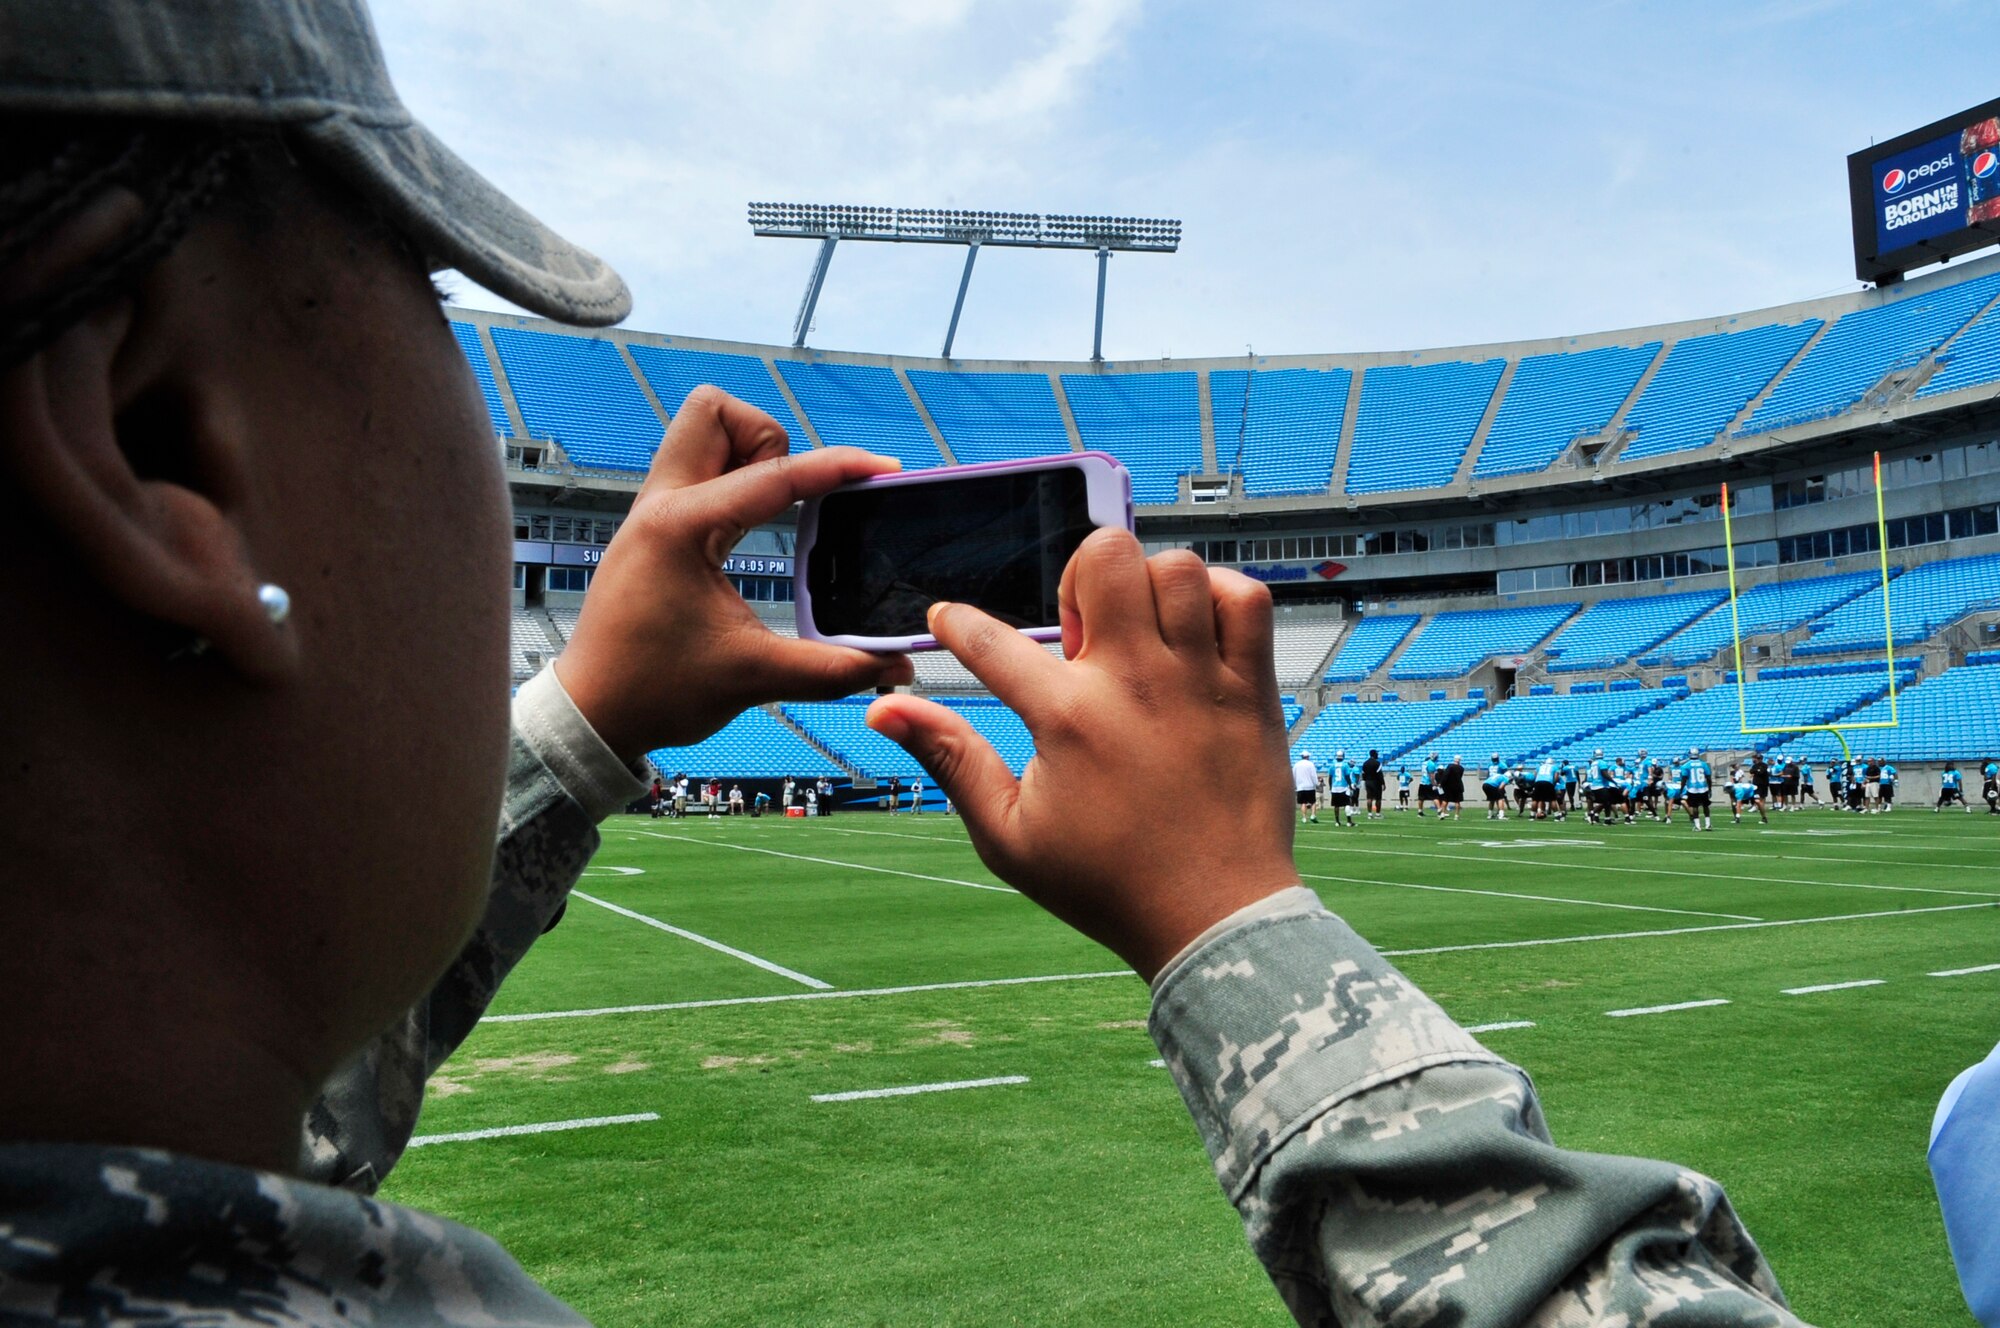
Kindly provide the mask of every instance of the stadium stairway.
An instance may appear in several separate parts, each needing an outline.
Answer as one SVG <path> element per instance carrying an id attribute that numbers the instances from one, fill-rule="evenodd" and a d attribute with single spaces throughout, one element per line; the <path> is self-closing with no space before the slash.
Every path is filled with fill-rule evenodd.
<path id="1" fill-rule="evenodd" d="M 763 708 L 782 725 L 794 733 L 809 746 L 839 767 L 852 779 L 859 780 L 872 776 L 872 772 L 865 771 L 841 752 L 828 745 L 813 730 L 801 723 L 787 705 L 770 705 Z M 864 700 L 863 709 L 869 703 Z M 898 770 L 886 773 L 902 773 Z"/>

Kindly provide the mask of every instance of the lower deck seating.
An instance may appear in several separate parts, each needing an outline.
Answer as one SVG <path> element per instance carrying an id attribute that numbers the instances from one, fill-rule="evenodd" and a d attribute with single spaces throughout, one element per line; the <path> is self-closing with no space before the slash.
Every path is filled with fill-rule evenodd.
<path id="1" fill-rule="evenodd" d="M 844 778 L 847 773 L 766 710 L 754 708 L 744 712 L 717 733 L 699 743 L 685 747 L 661 749 L 648 753 L 648 761 L 665 775 L 684 773 L 695 779 L 707 777 L 780 778 L 787 776 Z"/>
<path id="2" fill-rule="evenodd" d="M 514 679 L 521 680 L 531 676 L 559 652 L 560 645 L 551 641 L 541 619 L 533 611 L 517 607 L 513 611 L 510 629 L 511 674 Z"/>
<path id="3" fill-rule="evenodd" d="M 782 712 L 809 735 L 859 773 L 879 779 L 898 777 L 908 780 L 922 773 L 922 766 L 899 745 L 868 728 L 864 719 L 873 697 L 816 703 L 787 703 Z"/>
<path id="4" fill-rule="evenodd" d="M 1880 729 L 1856 729 L 1844 735 L 1856 756 L 1886 757 L 1893 761 L 1953 759 L 1976 764 L 2000 757 L 2000 669 L 1984 663 L 1949 670 L 1901 691 L 1893 708 L 1897 727 Z M 1842 756 L 1840 742 L 1832 734 L 1809 734 L 1784 742 L 1776 749 L 1787 756 L 1823 762 Z M 1844 722 L 1856 724 L 1889 723 L 1893 710 L 1886 696 L 1847 715 Z M 1967 798 L 1977 801 L 1979 782 L 1976 774 L 1967 774 Z"/>
<path id="5" fill-rule="evenodd" d="M 1384 761 L 1397 758 L 1426 743 L 1478 710 L 1481 703 L 1475 700 L 1344 702 L 1327 705 L 1292 743 L 1292 756 L 1295 761 L 1301 751 L 1310 751 L 1322 768 L 1342 749 L 1357 766 L 1371 748 L 1379 751 Z"/>
<path id="6" fill-rule="evenodd" d="M 1508 761 L 1536 758 L 1547 751 L 1578 743 L 1606 728 L 1679 699 L 1686 691 L 1651 688 L 1616 692 L 1516 697 L 1508 699 L 1447 731 L 1438 739 L 1471 762 L 1483 762 L 1496 753 Z"/>
<path id="7" fill-rule="evenodd" d="M 1344 622 L 1337 618 L 1313 618 L 1291 619 L 1280 616 L 1274 625 L 1274 646 L 1277 677 L 1281 686 L 1310 685 L 1318 679 L 1321 667 L 1341 634 Z"/>
<path id="8" fill-rule="evenodd" d="M 1888 587 L 1889 607 L 1896 637 L 1904 642 L 1925 638 L 1960 616 L 1981 607 L 2000 606 L 2000 553 L 1923 563 L 1895 578 Z M 1813 624 L 1810 638 L 1792 647 L 1796 656 L 1883 649 L 1884 642 L 1883 588 L 1878 583 L 1872 591 L 1850 601 Z"/>
<path id="9" fill-rule="evenodd" d="M 1629 757 L 1644 751 L 1659 757 L 1687 752 L 1691 746 L 1707 750 L 1766 750 L 1784 741 L 1783 735 L 1744 734 L 1737 687 L 1731 684 L 1710 688 L 1640 714 L 1598 733 L 1562 746 L 1557 755 L 1574 760 L 1588 759 L 1594 749 Z M 1878 674 L 1751 681 L 1743 699 L 1750 728 L 1799 726 L 1826 723 L 1842 717 L 1886 691 L 1886 678 Z"/>

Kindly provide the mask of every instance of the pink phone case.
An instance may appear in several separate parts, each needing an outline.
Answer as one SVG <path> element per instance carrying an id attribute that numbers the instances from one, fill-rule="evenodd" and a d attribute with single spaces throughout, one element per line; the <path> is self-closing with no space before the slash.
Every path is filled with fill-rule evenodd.
<path id="1" fill-rule="evenodd" d="M 936 468 L 892 474 L 857 482 L 834 492 L 893 486 L 927 484 L 962 478 L 968 475 L 1078 467 L 1086 470 L 1088 508 L 1098 526 L 1119 525 L 1128 530 L 1135 529 L 1130 474 L 1114 456 L 1097 450 L 1087 452 Z M 820 633 L 814 625 L 807 575 L 810 554 L 817 536 L 820 499 L 806 501 L 800 516 L 794 567 L 794 595 L 799 637 L 879 652 L 908 652 L 939 648 L 939 642 L 931 636 L 871 637 Z M 1020 629 L 1022 634 L 1040 642 L 1060 640 L 1060 626 Z M 1108 494 L 1103 490 L 1107 481 L 1117 487 Z"/>

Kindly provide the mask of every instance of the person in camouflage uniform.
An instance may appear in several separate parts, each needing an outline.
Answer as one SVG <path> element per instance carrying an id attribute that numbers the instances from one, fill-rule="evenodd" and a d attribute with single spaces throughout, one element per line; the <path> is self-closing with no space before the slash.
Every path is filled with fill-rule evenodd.
<path id="1" fill-rule="evenodd" d="M 412 1137 L 427 1078 L 471 1031 L 507 974 L 553 921 L 597 845 L 597 821 L 638 794 L 641 752 L 698 740 L 753 703 L 844 694 L 909 679 L 908 662 L 771 636 L 719 568 L 738 535 L 808 496 L 895 465 L 846 448 L 793 457 L 771 418 L 712 389 L 689 396 L 598 573 L 567 651 L 506 708 L 506 514 L 489 427 L 468 369 L 425 286 L 426 269 L 451 264 L 536 312 L 579 324 L 616 321 L 628 305 L 615 273 L 529 219 L 414 124 L 392 94 L 363 8 L 337 0 L 0 0 L 0 455 L 28 516 L 7 532 L 13 681 L 0 850 L 15 868 L 0 1039 L 0 1325 L 571 1325 L 582 1322 L 478 1232 L 371 1197 Z M 938 605 L 931 630 L 1028 722 L 1040 754 L 1019 781 L 956 712 L 901 694 L 877 700 L 869 723 L 919 756 L 998 875 L 1120 955 L 1154 986 L 1151 1027 L 1255 1252 L 1299 1322 L 1333 1326 L 1794 1324 L 1769 1270 L 1713 1182 L 1669 1164 L 1555 1148 L 1526 1077 L 1470 1037 L 1298 884 L 1268 591 L 1115 530 L 1088 539 L 1063 578 L 1065 662 L 968 606 Z M 1106 786 L 1167 805 L 1190 764 L 1245 797 L 1159 827 L 1074 814 Z M 106 835 L 86 795 L 109 750 L 149 795 Z"/>

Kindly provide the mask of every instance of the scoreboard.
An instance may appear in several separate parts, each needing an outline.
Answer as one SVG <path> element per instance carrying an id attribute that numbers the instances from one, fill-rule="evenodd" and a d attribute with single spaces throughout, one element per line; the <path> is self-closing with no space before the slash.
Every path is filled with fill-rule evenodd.
<path id="1" fill-rule="evenodd" d="M 1901 278 L 1906 271 L 2000 242 L 2000 100 L 1994 100 L 1848 156 L 1848 163 L 1857 277 L 1883 285 Z"/>

